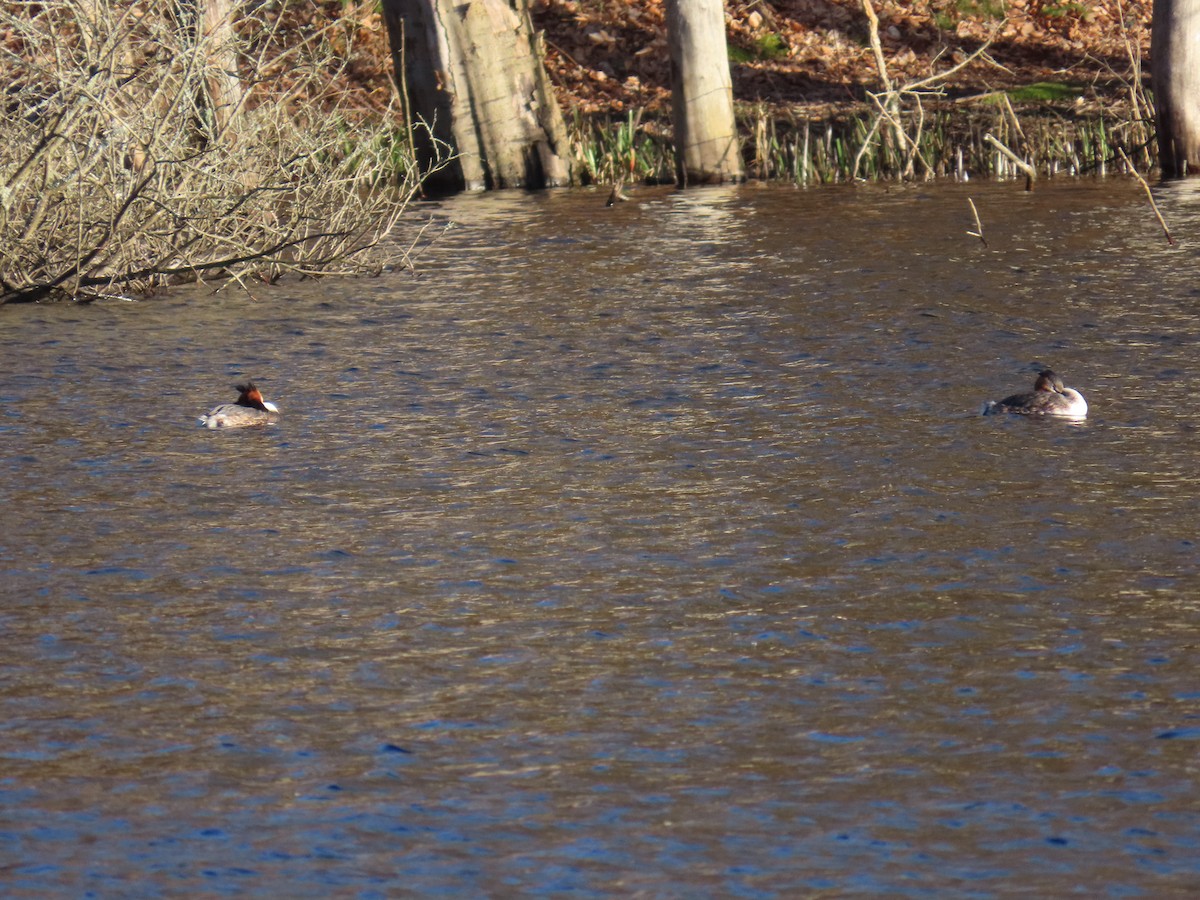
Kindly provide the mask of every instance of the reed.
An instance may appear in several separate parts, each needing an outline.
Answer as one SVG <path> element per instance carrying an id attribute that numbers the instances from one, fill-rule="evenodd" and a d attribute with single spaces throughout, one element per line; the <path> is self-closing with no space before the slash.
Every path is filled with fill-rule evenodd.
<path id="1" fill-rule="evenodd" d="M 643 110 L 630 110 L 624 120 L 614 122 L 585 117 L 577 112 L 568 127 L 574 163 L 584 183 L 618 185 L 631 182 L 654 183 L 672 183 L 674 179 L 674 154 L 668 131 L 642 125 Z"/>
<path id="2" fill-rule="evenodd" d="M 1140 108 L 1072 117 L 1041 106 L 1017 113 L 1001 104 L 977 103 L 971 108 L 949 103 L 924 111 L 921 126 L 908 129 L 925 170 L 916 172 L 916 178 L 991 179 L 1026 178 L 1022 170 L 985 138 L 990 134 L 1010 149 L 1041 178 L 1127 173 L 1131 165 L 1146 172 L 1155 165 L 1153 124 Z M 876 117 L 867 111 L 818 120 L 779 114 L 761 103 L 739 109 L 745 169 L 751 179 L 802 185 L 904 179 L 910 156 L 872 127 Z M 623 121 L 611 122 L 576 115 L 570 127 L 575 160 L 587 183 L 673 183 L 674 155 L 668 124 L 645 119 L 641 112 L 630 112 Z"/>
<path id="3" fill-rule="evenodd" d="M 1021 167 L 985 139 L 991 133 L 1043 177 L 1101 174 L 1128 169 L 1119 154 L 1123 149 L 1136 166 L 1147 169 L 1153 166 L 1153 127 L 1143 119 L 1117 118 L 1108 113 L 1079 119 L 1039 113 L 1013 118 L 998 112 L 966 111 L 954 108 L 929 113 L 920 130 L 913 129 L 917 154 L 927 167 L 926 178 L 1004 178 L 1024 177 Z M 760 179 L 792 181 L 802 185 L 864 180 L 896 180 L 904 177 L 907 158 L 891 141 L 871 135 L 872 116 L 866 113 L 817 122 L 764 117 L 761 110 L 753 109 L 744 131 L 754 137 L 747 144 L 747 170 Z"/>

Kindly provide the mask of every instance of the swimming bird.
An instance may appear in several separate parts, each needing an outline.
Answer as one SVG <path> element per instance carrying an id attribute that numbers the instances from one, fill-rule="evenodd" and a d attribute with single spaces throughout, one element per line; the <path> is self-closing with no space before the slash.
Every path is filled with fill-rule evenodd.
<path id="1" fill-rule="evenodd" d="M 279 410 L 273 403 L 265 401 L 259 389 L 251 381 L 243 385 L 237 385 L 235 389 L 240 392 L 236 403 L 223 404 L 214 408 L 207 414 L 199 417 L 199 424 L 209 428 L 254 426 L 270 424 L 277 421 Z"/>
<path id="2" fill-rule="evenodd" d="M 1047 415 L 1078 418 L 1087 417 L 1088 406 L 1082 394 L 1077 390 L 1065 387 L 1063 381 L 1053 371 L 1046 369 L 1039 373 L 1033 391 L 1011 395 L 999 401 L 987 401 L 982 410 L 983 415 L 1006 413 L 1026 415 Z"/>

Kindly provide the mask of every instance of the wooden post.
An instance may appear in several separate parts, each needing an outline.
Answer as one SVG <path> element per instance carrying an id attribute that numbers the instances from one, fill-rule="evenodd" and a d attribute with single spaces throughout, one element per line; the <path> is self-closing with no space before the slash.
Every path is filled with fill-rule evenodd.
<path id="1" fill-rule="evenodd" d="M 1152 25 L 1152 80 L 1158 137 L 1160 166 L 1164 177 L 1179 177 L 1200 173 L 1200 0 L 1154 0 Z"/>
<path id="2" fill-rule="evenodd" d="M 415 148 L 423 170 L 431 173 L 426 183 L 432 190 L 447 191 L 521 187 L 536 188 L 568 184 L 572 176 L 565 156 L 568 143 L 565 125 L 544 69 L 525 0 L 384 0 L 383 9 L 389 32 L 395 78 L 409 105 L 410 120 L 425 124 L 415 129 Z M 448 151 L 455 158 L 440 168 Z"/>
<path id="3" fill-rule="evenodd" d="M 716 183 L 741 180 L 743 170 L 735 119 L 725 31 L 723 0 L 667 0 L 666 9 L 672 76 L 672 99 L 678 179 L 681 187 L 691 183 Z"/>

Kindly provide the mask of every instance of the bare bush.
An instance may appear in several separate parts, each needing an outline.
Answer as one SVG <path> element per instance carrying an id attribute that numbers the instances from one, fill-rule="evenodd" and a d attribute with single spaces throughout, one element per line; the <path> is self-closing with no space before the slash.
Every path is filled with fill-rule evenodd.
<path id="1" fill-rule="evenodd" d="M 915 177 L 915 163 L 920 163 L 925 178 L 933 178 L 933 168 L 920 152 L 920 141 L 925 123 L 924 98 L 941 97 L 943 87 L 955 74 L 980 58 L 990 61 L 986 54 L 997 31 L 972 53 L 945 70 L 897 87 L 891 79 L 883 53 L 879 30 L 879 20 L 871 0 L 860 0 L 868 25 L 868 37 L 883 89 L 880 93 L 868 92 L 867 96 L 877 108 L 871 127 L 856 156 L 853 177 L 857 178 L 861 162 L 880 133 L 891 140 L 902 157 L 899 176 L 906 179 Z M 911 113 L 905 116 L 905 107 L 911 108 Z"/>
<path id="2" fill-rule="evenodd" d="M 419 185 L 411 157 L 395 149 L 403 131 L 396 117 L 366 121 L 340 109 L 327 87 L 337 63 L 324 34 L 314 33 L 298 46 L 282 47 L 271 21 L 244 16 L 230 29 L 228 6 L 215 23 L 202 0 L 181 0 L 171 15 L 126 0 L 50 0 L 36 4 L 0 6 L 0 78 L 6 86 L 0 117 L 0 302 L 140 291 L 173 281 L 215 278 L 274 280 L 287 273 L 302 275 L 361 273 L 407 261 L 407 247 L 389 236 Z"/>

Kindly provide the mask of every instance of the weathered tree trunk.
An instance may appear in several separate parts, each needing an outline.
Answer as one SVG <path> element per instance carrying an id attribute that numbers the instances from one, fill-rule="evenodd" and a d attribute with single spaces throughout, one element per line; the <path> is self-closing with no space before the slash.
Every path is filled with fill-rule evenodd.
<path id="1" fill-rule="evenodd" d="M 223 135 L 242 111 L 244 100 L 244 88 L 238 72 L 236 49 L 236 37 L 233 29 L 234 7 L 232 0 L 203 0 L 203 8 L 200 20 L 203 37 L 208 47 L 206 84 L 211 108 L 213 130 L 216 135 Z"/>
<path id="2" fill-rule="evenodd" d="M 229 131 L 230 126 L 243 109 L 245 91 L 238 73 L 236 49 L 236 36 L 233 29 L 234 11 L 234 0 L 176 0 L 174 12 L 178 25 L 186 34 L 186 42 L 200 49 L 204 60 L 204 79 L 202 93 L 196 104 L 203 118 L 199 125 L 205 140 L 217 140 Z"/>
<path id="3" fill-rule="evenodd" d="M 392 48 L 394 75 L 409 105 L 409 119 L 427 126 L 415 128 L 414 141 L 422 169 L 430 174 L 425 184 L 437 190 L 556 186 L 570 182 L 570 171 L 566 160 L 567 136 L 561 113 L 546 75 L 525 0 L 384 0 L 383 6 Z M 456 155 L 446 166 L 446 151 Z"/>
<path id="4" fill-rule="evenodd" d="M 1152 27 L 1152 79 L 1158 136 L 1160 166 L 1165 177 L 1180 177 L 1190 174 L 1200 174 L 1200 0 L 1154 0 Z"/>
<path id="5" fill-rule="evenodd" d="M 733 109 L 732 89 L 725 33 L 723 0 L 667 0 L 666 9 L 672 73 L 672 100 L 678 180 L 681 186 L 691 183 L 714 183 L 741 180 L 742 162 Z"/>

